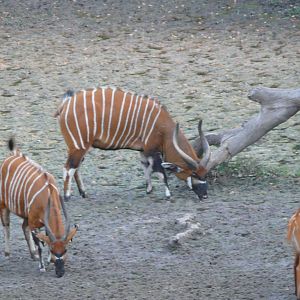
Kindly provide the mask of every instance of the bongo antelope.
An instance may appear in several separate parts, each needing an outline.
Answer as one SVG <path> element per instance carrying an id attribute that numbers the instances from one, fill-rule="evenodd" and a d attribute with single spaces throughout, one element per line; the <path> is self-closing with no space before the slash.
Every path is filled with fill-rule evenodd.
<path id="1" fill-rule="evenodd" d="M 300 208 L 291 218 L 289 221 L 288 226 L 288 230 L 287 237 L 288 241 L 292 242 L 295 249 L 294 273 L 295 289 L 295 293 L 297 297 L 298 300 L 300 300 Z"/>
<path id="2" fill-rule="evenodd" d="M 167 110 L 155 99 L 110 87 L 102 87 L 97 89 L 83 90 L 75 93 L 71 91 L 66 92 L 62 103 L 54 116 L 59 116 L 59 121 L 62 133 L 68 148 L 68 157 L 64 169 L 64 196 L 67 201 L 70 197 L 72 176 L 74 176 L 81 196 L 86 197 L 85 189 L 78 169 L 85 155 L 90 148 L 99 148 L 105 150 L 130 149 L 140 151 L 147 185 L 147 193 L 152 192 L 151 174 L 156 171 L 164 182 L 166 196 L 171 197 L 166 175 L 165 168 L 173 171 L 178 178 L 187 181 L 188 185 L 200 198 L 207 197 L 207 185 L 204 177 L 206 173 L 205 165 L 208 161 L 210 154 L 209 146 L 201 130 L 201 121 L 199 127 L 203 138 L 201 139 L 205 150 L 204 157 L 200 161 L 194 150 L 186 138 L 172 119 Z"/>
<path id="3" fill-rule="evenodd" d="M 77 225 L 71 230 L 69 219 L 63 202 L 60 196 L 52 175 L 46 172 L 37 164 L 21 153 L 16 147 L 12 138 L 9 142 L 9 148 L 12 152 L 4 161 L 0 167 L 0 212 L 2 224 L 4 228 L 5 250 L 5 256 L 10 256 L 10 250 L 9 242 L 10 234 L 10 214 L 11 212 L 24 219 L 22 227 L 29 249 L 32 259 L 39 259 L 39 263 L 40 271 L 45 271 L 45 267 L 42 255 L 41 242 L 48 244 L 50 253 L 49 260 L 55 264 L 55 269 L 57 277 L 64 276 L 64 264 L 68 244 L 75 234 L 77 230 Z M 46 235 L 39 231 L 40 227 L 45 227 Z M 61 210 L 66 219 L 66 227 L 63 223 Z"/>

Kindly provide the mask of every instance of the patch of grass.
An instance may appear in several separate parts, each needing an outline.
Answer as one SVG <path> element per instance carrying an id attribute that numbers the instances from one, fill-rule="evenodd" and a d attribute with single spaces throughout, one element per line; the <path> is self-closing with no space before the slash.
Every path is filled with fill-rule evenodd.
<path id="1" fill-rule="evenodd" d="M 225 162 L 216 167 L 211 173 L 212 177 L 217 180 L 219 179 L 222 181 L 224 178 L 229 179 L 239 178 L 240 179 L 249 179 L 253 181 L 270 179 L 274 180 L 275 178 L 288 176 L 288 170 L 274 170 L 271 168 L 267 168 L 258 164 L 256 160 L 253 159 L 237 158 L 236 159 Z"/>
<path id="2" fill-rule="evenodd" d="M 300 17 L 300 6 L 296 6 L 296 5 L 292 7 L 288 9 L 287 9 L 285 14 L 289 16 Z"/>

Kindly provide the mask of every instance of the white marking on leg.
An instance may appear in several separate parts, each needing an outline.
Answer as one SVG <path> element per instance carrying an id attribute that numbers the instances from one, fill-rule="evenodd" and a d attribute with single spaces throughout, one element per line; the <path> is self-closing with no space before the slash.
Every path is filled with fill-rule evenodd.
<path id="1" fill-rule="evenodd" d="M 67 121 L 68 117 L 69 109 L 71 101 L 71 98 L 69 98 L 65 115 L 65 125 L 67 129 L 68 133 L 70 136 L 73 142 L 74 146 L 76 149 L 80 149 L 75 138 L 74 137 L 68 125 L 68 119 Z"/>
<path id="2" fill-rule="evenodd" d="M 123 127 L 123 130 L 118 140 L 115 144 L 115 148 L 119 147 L 118 146 L 118 145 L 122 139 L 125 132 L 127 128 L 129 117 L 133 101 L 134 95 L 135 94 L 131 94 L 131 97 L 129 107 L 127 113 L 125 124 Z"/>
<path id="3" fill-rule="evenodd" d="M 83 94 L 84 106 L 85 119 L 86 123 L 87 139 L 87 142 L 89 142 L 89 123 L 87 111 L 86 98 L 86 90 L 83 90 Z"/>
<path id="4" fill-rule="evenodd" d="M 82 149 L 86 149 L 85 148 L 82 137 L 80 128 L 79 127 L 77 115 L 76 108 L 77 99 L 77 95 L 75 93 L 74 97 L 73 112 L 73 113 L 75 121 L 76 126 L 80 141 Z"/>
<path id="5" fill-rule="evenodd" d="M 97 90 L 98 89 L 94 89 L 92 92 L 92 99 L 93 115 L 93 137 L 95 138 L 97 126 L 96 114 L 95 101 L 95 93 Z"/>
<path id="6" fill-rule="evenodd" d="M 68 173 L 67 169 L 64 167 L 63 170 L 63 180 L 65 181 Z"/>
<path id="7" fill-rule="evenodd" d="M 109 149 L 113 144 L 114 146 L 114 142 L 117 135 L 119 131 L 121 123 L 123 120 L 123 112 L 126 98 L 127 94 L 127 92 L 125 92 L 122 101 L 121 109 L 120 110 L 118 124 L 114 135 L 112 139 L 110 144 L 108 145 L 107 149 Z"/>
<path id="8" fill-rule="evenodd" d="M 187 184 L 190 189 L 192 189 L 192 180 L 191 176 L 189 176 L 186 181 L 187 181 Z"/>
<path id="9" fill-rule="evenodd" d="M 67 173 L 69 175 L 68 179 L 69 177 L 68 183 L 67 181 L 67 186 L 66 197 L 69 197 L 71 193 L 71 182 L 73 177 L 76 170 L 76 169 L 71 168 Z"/>
<path id="10" fill-rule="evenodd" d="M 167 198 L 170 198 L 171 197 L 171 193 L 168 187 L 166 185 L 165 187 L 165 194 Z"/>
<path id="11" fill-rule="evenodd" d="M 107 131 L 107 135 L 105 140 L 104 143 L 108 143 L 106 142 L 108 141 L 110 137 L 111 125 L 112 118 L 114 105 L 114 100 L 116 89 L 113 89 L 112 92 L 111 100 L 110 105 L 110 110 L 108 126 Z"/>
<path id="12" fill-rule="evenodd" d="M 152 157 L 147 157 L 143 154 L 141 153 L 142 164 L 144 171 L 146 181 L 147 185 L 147 186 L 146 190 L 148 194 L 149 193 L 152 191 L 153 185 L 152 187 L 151 175 L 153 171 L 153 164 L 154 162 Z M 148 166 L 145 165 L 148 164 Z"/>

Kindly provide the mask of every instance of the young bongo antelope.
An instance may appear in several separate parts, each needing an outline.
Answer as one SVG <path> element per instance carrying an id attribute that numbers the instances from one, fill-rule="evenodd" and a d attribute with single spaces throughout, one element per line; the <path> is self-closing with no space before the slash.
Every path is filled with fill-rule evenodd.
<path id="1" fill-rule="evenodd" d="M 39 263 L 40 271 L 45 271 L 45 267 L 42 255 L 41 241 L 46 243 L 49 247 L 50 253 L 49 260 L 55 264 L 55 269 L 57 277 L 64 276 L 64 262 L 66 257 L 67 245 L 77 231 L 77 225 L 71 230 L 69 219 L 63 202 L 60 196 L 54 179 L 52 175 L 46 172 L 37 164 L 24 155 L 18 150 L 15 149 L 14 140 L 9 140 L 9 148 L 12 152 L 4 161 L 0 167 L 0 212 L 2 224 L 4 228 L 5 250 L 5 256 L 10 256 L 10 250 L 9 242 L 10 234 L 10 212 L 11 212 L 24 219 L 22 227 L 29 249 L 32 259 L 39 259 Z M 45 227 L 47 235 L 39 232 L 40 227 Z M 62 218 L 61 209 L 66 219 L 66 227 L 64 226 Z"/>
<path id="2" fill-rule="evenodd" d="M 292 242 L 295 249 L 294 273 L 295 287 L 295 293 L 297 297 L 298 300 L 300 300 L 300 208 L 291 218 L 289 221 L 288 225 L 288 229 L 287 238 L 289 242 Z"/>
<path id="3" fill-rule="evenodd" d="M 204 178 L 207 172 L 205 167 L 210 155 L 209 146 L 202 132 L 202 141 L 205 152 L 203 159 L 199 160 L 193 148 L 173 120 L 166 109 L 156 100 L 145 96 L 141 96 L 115 88 L 107 87 L 96 88 L 98 89 L 83 90 L 75 93 L 70 91 L 66 93 L 63 101 L 55 115 L 59 117 L 59 121 L 62 133 L 68 148 L 68 156 L 64 170 L 64 191 L 65 201 L 70 198 L 72 176 L 74 176 L 81 196 L 86 197 L 85 189 L 81 180 L 78 169 L 86 153 L 91 147 L 105 150 L 130 149 L 140 151 L 147 184 L 147 193 L 152 192 L 151 174 L 156 171 L 165 184 L 165 193 L 167 197 L 171 196 L 168 184 L 165 169 L 173 171 L 178 178 L 187 181 L 188 185 L 200 198 L 207 197 L 207 184 Z M 201 121 L 199 127 L 201 131 Z"/>

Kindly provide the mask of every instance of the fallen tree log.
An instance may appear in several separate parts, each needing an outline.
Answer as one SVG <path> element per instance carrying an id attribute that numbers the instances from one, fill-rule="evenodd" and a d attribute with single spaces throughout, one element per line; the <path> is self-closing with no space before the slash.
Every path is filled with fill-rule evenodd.
<path id="1" fill-rule="evenodd" d="M 250 91 L 248 98 L 260 104 L 261 106 L 260 112 L 255 116 L 237 128 L 225 130 L 220 132 L 213 132 L 205 134 L 208 144 L 218 146 L 219 148 L 212 152 L 206 166 L 208 172 L 215 167 L 225 161 L 229 160 L 250 145 L 254 143 L 275 127 L 286 121 L 297 113 L 300 109 L 300 89 L 283 89 L 262 87 L 258 87 Z M 199 157 L 202 153 L 201 132 L 199 132 L 199 137 L 194 141 L 193 146 Z"/>

